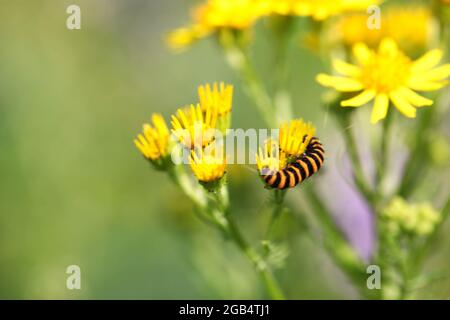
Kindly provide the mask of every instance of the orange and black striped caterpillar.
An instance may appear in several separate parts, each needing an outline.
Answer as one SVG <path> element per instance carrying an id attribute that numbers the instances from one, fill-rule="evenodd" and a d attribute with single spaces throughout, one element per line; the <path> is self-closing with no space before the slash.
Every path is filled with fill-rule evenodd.
<path id="1" fill-rule="evenodd" d="M 324 162 L 324 148 L 320 141 L 316 138 L 312 137 L 304 153 L 296 158 L 283 169 L 273 173 L 273 174 L 263 176 L 265 183 L 272 188 L 276 188 L 281 190 L 294 187 L 318 171 L 322 166 Z"/>

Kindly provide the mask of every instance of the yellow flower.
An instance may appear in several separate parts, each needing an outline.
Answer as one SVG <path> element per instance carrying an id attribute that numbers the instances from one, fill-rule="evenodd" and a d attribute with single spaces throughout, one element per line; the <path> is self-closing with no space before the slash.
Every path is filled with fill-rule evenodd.
<path id="1" fill-rule="evenodd" d="M 397 44 L 392 39 L 386 38 L 380 44 L 378 51 L 371 50 L 364 44 L 360 43 L 353 46 L 353 53 L 357 60 L 358 66 L 350 64 L 340 60 L 333 61 L 333 65 L 337 72 L 344 76 L 332 76 L 324 74 L 319 74 L 316 79 L 321 85 L 333 88 L 341 92 L 361 92 L 354 97 L 341 102 L 342 107 L 360 107 L 375 99 L 371 117 L 371 123 L 375 123 L 385 118 L 387 114 L 390 101 L 402 114 L 413 119 L 416 115 L 416 108 L 419 107 L 432 105 L 433 101 L 418 94 L 414 91 L 432 91 L 437 90 L 447 85 L 446 79 L 450 74 L 450 63 L 436 68 L 443 55 L 442 51 L 437 49 L 429 51 L 414 62 L 397 48 Z"/>
<path id="2" fill-rule="evenodd" d="M 368 16 L 365 14 L 353 14 L 341 17 L 330 29 L 328 36 L 332 42 L 336 42 L 336 38 L 345 44 L 351 46 L 362 41 L 371 47 L 377 47 L 382 39 L 388 37 L 396 41 L 403 50 L 412 51 L 425 47 L 431 42 L 433 32 L 435 29 L 435 22 L 430 8 L 423 6 L 411 5 L 409 6 L 399 6 L 389 7 L 382 11 L 381 21 L 379 29 L 374 28 L 370 30 L 367 26 Z"/>
<path id="3" fill-rule="evenodd" d="M 314 135 L 316 130 L 311 123 L 306 123 L 301 119 L 297 120 L 293 120 L 288 123 L 282 123 L 280 127 L 279 148 L 285 153 L 290 156 L 297 156 L 303 154 L 311 139 Z"/>
<path id="4" fill-rule="evenodd" d="M 209 109 L 217 109 L 217 113 L 219 117 L 223 116 L 227 114 L 231 111 L 232 107 L 233 85 L 225 85 L 222 81 L 219 85 L 215 82 L 212 87 L 208 84 L 203 86 L 199 86 L 198 90 L 198 94 L 200 102 L 203 112 Z"/>
<path id="5" fill-rule="evenodd" d="M 257 166 L 260 172 L 267 170 L 270 172 L 274 172 L 285 168 L 288 163 L 294 158 L 303 154 L 311 139 L 315 133 L 315 127 L 310 123 L 306 123 L 301 119 L 297 119 L 281 124 L 280 128 L 278 141 L 271 139 L 265 142 L 264 147 L 259 149 L 258 153 L 256 156 Z"/>
<path id="6" fill-rule="evenodd" d="M 376 0 L 265 0 L 268 4 L 270 12 L 282 15 L 286 15 L 309 16 L 316 20 L 323 20 L 329 17 L 346 12 L 353 11 L 366 10 L 371 5 L 378 4 L 382 1 Z"/>
<path id="7" fill-rule="evenodd" d="M 189 28 L 185 27 L 183 28 L 179 28 L 173 31 L 168 35 L 167 40 L 169 47 L 175 50 L 180 50 L 184 49 L 190 45 L 194 42 L 209 35 L 210 31 L 206 29 L 199 25 L 196 25 Z"/>
<path id="8" fill-rule="evenodd" d="M 217 181 L 223 177 L 225 173 L 226 161 L 224 155 L 223 150 L 216 148 L 215 144 L 213 144 L 204 150 L 202 149 L 192 151 L 190 161 L 190 166 L 194 174 L 199 181 L 206 183 L 213 182 Z"/>
<path id="9" fill-rule="evenodd" d="M 245 29 L 251 27 L 255 22 L 264 12 L 264 5 L 262 5 L 261 1 L 255 0 L 210 0 L 198 7 L 196 13 L 196 19 L 199 24 L 212 29 L 228 28 L 235 29 Z"/>
<path id="10" fill-rule="evenodd" d="M 287 157 L 286 153 L 280 150 L 278 142 L 270 139 L 265 142 L 263 147 L 259 149 L 259 150 L 256 156 L 257 167 L 259 171 L 262 175 L 265 175 L 273 173 L 285 168 L 287 163 Z"/>
<path id="11" fill-rule="evenodd" d="M 215 133 L 215 128 L 217 120 L 217 109 L 208 108 L 203 113 L 200 104 L 195 105 L 197 106 L 192 105 L 186 108 L 177 110 L 176 115 L 172 115 L 172 131 L 177 138 L 187 147 L 193 149 L 193 148 L 204 147 L 213 141 Z"/>
<path id="12" fill-rule="evenodd" d="M 432 39 L 432 35 L 436 33 L 436 22 L 433 17 L 433 13 L 429 7 L 421 6 L 411 6 L 409 7 L 391 7 L 382 17 L 382 28 L 384 37 L 390 37 L 399 43 L 405 50 L 410 49 L 423 48 L 427 46 Z M 383 22 L 386 25 L 383 31 Z"/>
<path id="13" fill-rule="evenodd" d="M 190 44 L 194 41 L 205 37 L 214 32 L 225 29 L 243 30 L 249 28 L 262 16 L 266 13 L 264 3 L 259 0 L 207 0 L 194 9 L 193 24 L 189 27 L 176 30 L 169 35 L 168 40 L 169 46 L 179 49 Z"/>
<path id="14" fill-rule="evenodd" d="M 138 135 L 137 139 L 133 140 L 136 146 L 146 159 L 154 161 L 158 160 L 163 157 L 165 157 L 168 153 L 167 149 L 170 135 L 168 128 L 163 118 L 160 114 L 152 114 L 152 121 L 153 125 L 148 124 L 144 124 L 143 129 L 143 133 Z"/>
<path id="15" fill-rule="evenodd" d="M 381 28 L 384 30 L 386 24 L 386 20 L 382 18 L 380 29 L 375 28 L 371 29 L 367 28 L 368 15 L 361 13 L 354 13 L 356 14 L 347 15 L 342 17 L 333 24 L 328 31 L 327 36 L 332 42 L 342 41 L 345 45 L 351 46 L 362 41 L 371 47 L 377 46 L 382 38 Z"/>

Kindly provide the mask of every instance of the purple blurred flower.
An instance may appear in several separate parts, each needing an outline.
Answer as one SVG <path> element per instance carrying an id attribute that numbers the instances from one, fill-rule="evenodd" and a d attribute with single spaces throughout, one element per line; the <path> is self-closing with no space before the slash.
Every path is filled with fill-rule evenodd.
<path id="1" fill-rule="evenodd" d="M 352 181 L 351 174 L 351 164 L 345 152 L 345 148 L 343 143 L 330 143 L 326 146 L 327 156 L 327 161 L 323 176 L 319 181 L 320 188 L 322 197 L 336 222 L 343 231 L 350 243 L 357 251 L 363 260 L 368 262 L 372 256 L 374 248 L 376 244 L 375 235 L 375 229 L 372 210 L 357 190 Z M 373 163 L 370 156 L 366 150 L 362 150 L 363 153 L 362 158 L 368 173 L 373 173 Z"/>

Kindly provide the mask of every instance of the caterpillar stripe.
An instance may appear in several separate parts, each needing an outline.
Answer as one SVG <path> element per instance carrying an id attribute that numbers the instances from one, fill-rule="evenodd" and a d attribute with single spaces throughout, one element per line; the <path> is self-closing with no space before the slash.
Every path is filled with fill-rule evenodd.
<path id="1" fill-rule="evenodd" d="M 324 162 L 324 156 L 325 152 L 323 146 L 317 138 L 313 137 L 310 141 L 304 153 L 298 157 L 292 162 L 288 164 L 285 168 L 270 175 L 263 176 L 265 183 L 270 187 L 280 189 L 292 188 L 294 187 L 318 171 L 322 166 Z"/>

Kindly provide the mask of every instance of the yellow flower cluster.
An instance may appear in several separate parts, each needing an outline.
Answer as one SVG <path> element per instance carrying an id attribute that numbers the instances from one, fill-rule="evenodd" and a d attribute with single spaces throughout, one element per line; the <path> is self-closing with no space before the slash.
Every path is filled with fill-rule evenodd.
<path id="1" fill-rule="evenodd" d="M 410 52 L 414 52 L 427 47 L 432 42 L 436 27 L 436 23 L 430 8 L 425 6 L 411 5 L 407 6 L 393 6 L 383 9 L 380 21 L 380 28 L 368 28 L 368 14 L 356 13 L 343 16 L 336 21 L 329 29 L 326 36 L 333 43 L 342 42 L 349 47 L 362 41 L 371 47 L 377 47 L 383 38 L 391 38 L 398 43 L 403 50 Z"/>
<path id="2" fill-rule="evenodd" d="M 311 139 L 314 135 L 316 130 L 314 126 L 310 123 L 306 123 L 301 119 L 297 119 L 289 122 L 283 123 L 280 125 L 279 137 L 278 141 L 271 139 L 265 142 L 264 146 L 261 148 L 256 156 L 257 166 L 260 172 L 267 171 L 274 172 L 285 168 L 288 163 L 294 158 L 304 153 Z"/>
<path id="3" fill-rule="evenodd" d="M 212 86 L 207 84 L 198 88 L 200 104 L 178 109 L 175 114 L 171 116 L 172 132 L 173 136 L 186 148 L 191 150 L 190 164 L 193 171 L 198 180 L 204 182 L 208 182 L 218 180 L 224 175 L 226 163 L 224 155 L 215 140 L 217 129 L 225 129 L 218 127 L 218 123 L 230 123 L 222 119 L 229 119 L 232 106 L 232 100 L 233 86 L 222 83 L 219 84 L 215 83 Z M 171 151 L 169 146 L 170 134 L 169 130 L 162 116 L 155 113 L 152 117 L 153 126 L 145 123 L 143 133 L 138 135 L 134 142 L 136 146 L 146 159 L 150 160 L 153 164 L 160 164 L 169 155 Z"/>
<path id="4" fill-rule="evenodd" d="M 366 44 L 358 43 L 353 48 L 353 53 L 359 65 L 355 65 L 339 60 L 333 62 L 334 69 L 343 76 L 332 76 L 320 73 L 317 77 L 317 81 L 324 86 L 330 87 L 341 92 L 354 92 L 358 95 L 341 102 L 342 107 L 359 107 L 375 100 L 370 121 L 375 123 L 385 118 L 387 114 L 390 102 L 404 115 L 409 118 L 414 118 L 416 114 L 416 108 L 430 105 L 434 102 L 418 94 L 414 91 L 432 91 L 437 90 L 447 85 L 446 78 L 450 76 L 450 63 L 436 68 L 444 53 L 437 49 L 429 51 L 417 60 L 413 61 L 403 53 L 392 39 L 386 38 L 381 41 L 378 51 L 370 50 Z"/>
<path id="5" fill-rule="evenodd" d="M 191 25 L 187 27 L 183 27 L 175 30 L 168 35 L 167 42 L 170 47 L 177 50 L 185 48 L 194 42 L 207 36 L 223 29 L 244 30 L 251 28 L 256 22 L 260 18 L 271 15 L 285 15 L 311 17 L 316 20 L 323 20 L 331 16 L 350 11 L 365 11 L 368 6 L 380 3 L 380 0 L 207 0 L 195 8 L 193 12 L 193 20 Z"/>
<path id="6" fill-rule="evenodd" d="M 194 9 L 193 18 L 193 22 L 191 26 L 177 29 L 168 35 L 168 45 L 174 49 L 182 49 L 197 40 L 205 37 L 224 28 L 238 30 L 243 30 L 249 28 L 262 16 L 266 13 L 265 4 L 259 0 L 208 0 L 201 4 Z"/>
<path id="7" fill-rule="evenodd" d="M 382 218 L 384 218 L 390 231 L 397 235 L 401 231 L 414 234 L 421 236 L 426 236 L 432 233 L 437 225 L 441 220 L 441 215 L 433 209 L 431 205 L 427 203 L 415 204 L 409 204 L 403 198 L 395 197 L 382 212 Z"/>
<path id="8" fill-rule="evenodd" d="M 371 5 L 379 4 L 382 1 L 376 0 L 266 0 L 269 7 L 269 12 L 282 15 L 307 16 L 311 17 L 316 20 L 323 20 L 335 15 L 351 11 L 358 11 L 362 10 L 364 11 Z"/>

